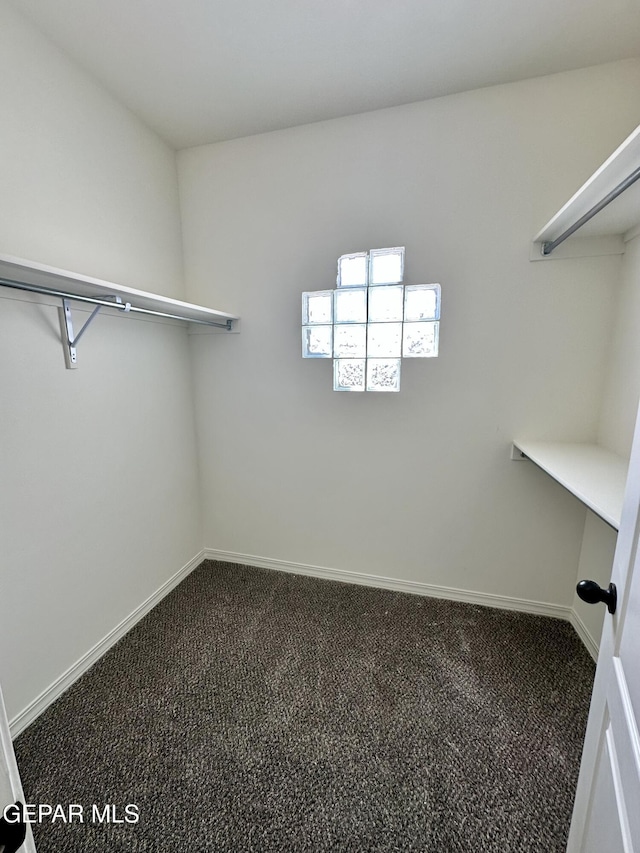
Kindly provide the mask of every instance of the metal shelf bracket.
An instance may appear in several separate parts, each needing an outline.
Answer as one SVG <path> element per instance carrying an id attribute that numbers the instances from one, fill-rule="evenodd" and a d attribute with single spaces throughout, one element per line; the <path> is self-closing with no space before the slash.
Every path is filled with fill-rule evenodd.
<path id="1" fill-rule="evenodd" d="M 77 368 L 77 345 L 83 335 L 103 306 L 100 304 L 96 305 L 78 333 L 74 335 L 71 307 L 71 300 L 67 298 L 62 298 L 62 306 L 59 310 L 62 337 L 66 366 L 69 370 Z M 96 298 L 106 301 L 113 301 L 115 305 L 122 306 L 122 310 L 128 312 L 131 307 L 130 302 L 123 305 L 121 297 L 114 295 L 102 295 Z"/>

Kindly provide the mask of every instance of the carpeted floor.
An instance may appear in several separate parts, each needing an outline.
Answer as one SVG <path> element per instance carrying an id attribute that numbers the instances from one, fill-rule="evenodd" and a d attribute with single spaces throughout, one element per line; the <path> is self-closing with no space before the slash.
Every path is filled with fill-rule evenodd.
<path id="1" fill-rule="evenodd" d="M 138 851 L 186 853 L 420 851 L 424 853 L 553 853 L 565 847 L 594 671 L 593 663 L 569 624 L 556 620 L 209 561 L 192 574 L 45 713 L 14 743 L 28 802 L 84 805 L 84 823 L 46 823 L 34 826 L 38 853 Z M 139 823 L 94 823 L 91 805 L 115 804 L 120 820 L 128 803 L 139 806 Z"/>

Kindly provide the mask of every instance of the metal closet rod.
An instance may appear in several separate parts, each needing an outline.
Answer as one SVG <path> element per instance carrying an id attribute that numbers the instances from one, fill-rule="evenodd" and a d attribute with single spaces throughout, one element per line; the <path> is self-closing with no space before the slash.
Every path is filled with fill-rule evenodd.
<path id="1" fill-rule="evenodd" d="M 594 206 L 571 226 L 554 240 L 542 243 L 542 255 L 549 255 L 552 251 L 591 219 L 605 207 L 632 185 L 640 178 L 640 166 L 612 190 L 599 202 Z"/>
<path id="2" fill-rule="evenodd" d="M 175 314 L 137 307 L 126 303 L 120 303 L 108 300 L 79 295 L 46 287 L 37 286 L 15 281 L 10 279 L 0 278 L 0 286 L 46 295 L 117 309 L 127 312 L 144 314 L 171 319 L 175 319 L 208 326 L 212 326 L 231 330 L 232 319 L 228 319 L 225 323 L 186 317 Z"/>

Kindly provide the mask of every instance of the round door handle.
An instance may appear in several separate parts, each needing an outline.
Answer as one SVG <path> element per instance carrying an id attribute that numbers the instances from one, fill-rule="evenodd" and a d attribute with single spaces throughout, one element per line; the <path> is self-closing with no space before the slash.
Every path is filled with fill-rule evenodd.
<path id="1" fill-rule="evenodd" d="M 595 581 L 589 580 L 581 580 L 577 585 L 576 590 L 578 595 L 583 601 L 593 604 L 602 602 L 606 604 L 610 614 L 614 614 L 616 609 L 617 601 L 617 592 L 615 584 L 610 583 L 607 589 L 602 589 Z"/>
<path id="2" fill-rule="evenodd" d="M 8 805 L 4 810 L 0 819 L 0 850 L 3 853 L 16 853 L 22 846 L 26 836 L 26 823 L 24 819 L 24 808 L 21 802 L 17 802 L 13 805 Z"/>

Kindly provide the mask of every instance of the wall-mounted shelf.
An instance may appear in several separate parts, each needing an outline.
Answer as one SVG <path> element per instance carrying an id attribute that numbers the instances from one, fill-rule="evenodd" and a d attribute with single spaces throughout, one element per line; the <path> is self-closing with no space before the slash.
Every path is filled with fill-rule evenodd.
<path id="1" fill-rule="evenodd" d="M 531 260 L 539 260 L 557 257 L 570 257 L 624 252 L 624 242 L 640 224 L 640 125 L 633 132 L 550 220 L 534 238 Z M 579 228 L 579 235 L 569 243 L 555 249 L 552 254 L 543 254 L 543 247 L 557 239 L 589 213 L 612 195 L 616 196 Z M 619 187 L 619 195 L 614 194 Z"/>
<path id="2" fill-rule="evenodd" d="M 68 368 L 77 368 L 77 344 L 102 307 L 126 313 L 141 314 L 154 318 L 179 320 L 200 326 L 221 328 L 225 331 L 232 331 L 233 322 L 239 318 L 227 313 L 148 292 L 10 256 L 0 255 L 0 287 L 34 293 L 61 299 L 60 324 L 66 364 Z M 93 312 L 78 332 L 74 331 L 71 304 L 74 300 L 93 305 Z"/>
<path id="3" fill-rule="evenodd" d="M 616 530 L 619 529 L 628 465 L 628 461 L 598 445 L 582 443 L 514 441 L 512 455 L 512 459 L 529 459 L 552 477 Z"/>
<path id="4" fill-rule="evenodd" d="M 123 304 L 130 303 L 132 313 L 141 313 L 153 316 L 173 318 L 195 323 L 218 326 L 231 329 L 232 323 L 239 318 L 231 314 L 152 293 L 135 289 L 103 280 L 6 255 L 0 255 L 0 285 L 3 280 L 26 285 L 25 289 L 46 293 L 46 289 L 65 292 L 70 300 L 75 297 L 99 300 L 105 296 L 120 297 Z"/>

